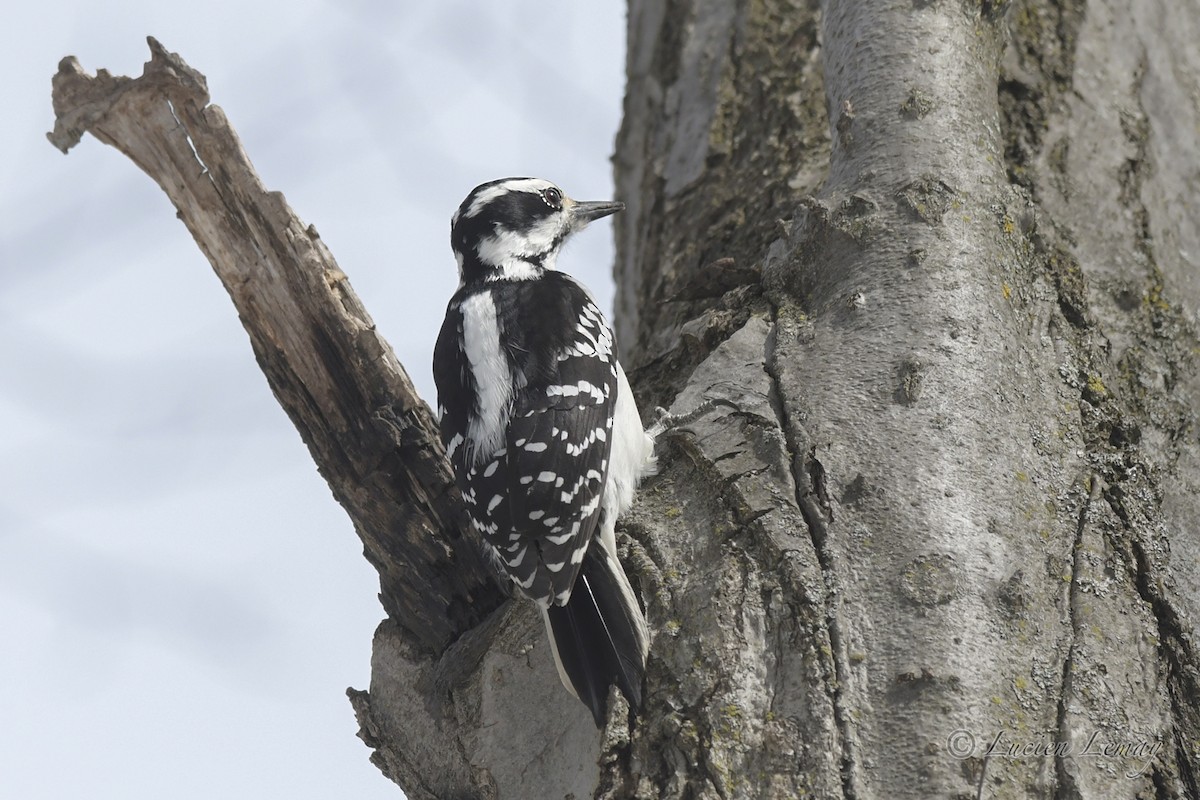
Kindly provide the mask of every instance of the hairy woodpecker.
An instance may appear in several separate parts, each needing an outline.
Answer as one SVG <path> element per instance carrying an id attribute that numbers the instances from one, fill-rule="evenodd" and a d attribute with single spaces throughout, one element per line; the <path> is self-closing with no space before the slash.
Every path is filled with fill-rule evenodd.
<path id="1" fill-rule="evenodd" d="M 615 525 L 618 515 L 631 504 L 638 481 L 655 469 L 653 436 L 643 430 L 637 406 L 616 355 L 612 331 L 589 291 L 554 267 L 564 241 L 592 221 L 622 210 L 621 202 L 576 202 L 547 180 L 510 177 L 480 185 L 469 194 L 451 219 L 451 239 L 461 283 L 450 301 L 433 356 L 441 434 L 472 523 L 501 569 L 541 608 L 562 684 L 589 707 L 599 728 L 605 721 L 608 690 L 615 683 L 635 709 L 639 708 L 649 636 L 644 616 L 615 550 Z"/>

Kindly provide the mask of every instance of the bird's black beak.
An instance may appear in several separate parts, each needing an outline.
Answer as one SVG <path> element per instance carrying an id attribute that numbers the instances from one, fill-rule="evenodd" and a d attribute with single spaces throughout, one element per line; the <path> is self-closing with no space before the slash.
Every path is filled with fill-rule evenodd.
<path id="1" fill-rule="evenodd" d="M 590 222 L 621 211 L 625 208 L 624 203 L 616 201 L 576 201 L 571 208 L 571 219 L 576 228 L 582 227 Z"/>

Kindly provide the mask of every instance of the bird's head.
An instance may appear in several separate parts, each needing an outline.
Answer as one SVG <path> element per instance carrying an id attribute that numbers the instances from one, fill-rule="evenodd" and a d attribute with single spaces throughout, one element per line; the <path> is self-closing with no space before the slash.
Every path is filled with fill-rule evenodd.
<path id="1" fill-rule="evenodd" d="M 583 202 L 570 199 L 556 186 L 548 181 L 534 178 L 507 178 L 483 184 L 473 189 L 451 219 L 451 243 L 459 266 L 460 280 L 464 285 L 480 281 L 508 279 L 513 280 L 532 278 L 554 267 L 558 252 L 566 239 L 592 221 L 622 210 L 624 205 L 616 201 Z"/>

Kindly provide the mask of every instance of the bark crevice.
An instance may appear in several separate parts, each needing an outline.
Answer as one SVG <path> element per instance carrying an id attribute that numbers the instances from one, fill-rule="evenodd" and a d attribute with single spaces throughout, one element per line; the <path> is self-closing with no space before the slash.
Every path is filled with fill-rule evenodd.
<path id="1" fill-rule="evenodd" d="M 852 711 L 848 706 L 842 688 L 847 685 L 849 667 L 847 649 L 844 644 L 838 607 L 838 569 L 834 562 L 837 557 L 829 546 L 827 525 L 833 517 L 823 486 L 823 469 L 816 457 L 816 447 L 802 427 L 791 420 L 784 400 L 786 389 L 780 377 L 775 346 L 780 327 L 778 306 L 771 305 L 771 327 L 765 343 L 764 370 L 770 379 L 771 405 L 777 416 L 777 423 L 785 438 L 797 506 L 806 526 L 813 548 L 822 571 L 823 601 L 830 642 L 834 679 L 829 689 L 842 755 L 842 796 L 847 800 L 855 800 L 859 794 L 856 787 L 858 770 L 857 749 L 851 721 Z"/>
<path id="2" fill-rule="evenodd" d="M 1077 393 L 1085 457 L 1115 525 L 1105 533 L 1137 597 L 1150 613 L 1171 716 L 1193 728 L 1200 722 L 1195 702 L 1200 671 L 1191 641 L 1195 625 L 1176 601 L 1178 591 L 1170 561 L 1170 538 L 1163 512 L 1165 489 L 1189 444 L 1183 432 L 1196 424 L 1196 415 L 1180 397 L 1196 359 L 1185 351 L 1197 342 L 1195 327 L 1171 293 L 1158 250 L 1149 191 L 1156 170 L 1152 110 L 1145 104 L 1152 68 L 1147 43 L 1134 32 L 1126 10 L 1070 3 L 1043 10 L 1038 3 L 1021 2 L 1014 13 L 1014 39 L 1001 92 L 1009 177 L 1030 188 L 1042 222 L 1032 236 L 1035 272 L 1050 276 L 1069 334 L 1074 373 L 1063 377 Z M 1154 785 L 1173 785 L 1176 779 L 1194 793 L 1194 752 L 1177 746 L 1154 765 Z M 1083 164 L 1075 153 L 1093 148 L 1092 139 L 1107 136 L 1118 143 L 1103 158 Z M 1091 243 L 1093 223 L 1120 231 L 1124 239 L 1110 239 L 1105 252 L 1098 252 Z M 1101 198 L 1084 216 L 1072 198 Z M 1162 391 L 1152 392 L 1146 387 L 1152 371 Z"/>
<path id="3" fill-rule="evenodd" d="M 1075 664 L 1075 648 L 1083 623 L 1081 619 L 1081 579 L 1084 569 L 1084 536 L 1093 504 L 1101 499 L 1102 483 L 1100 476 L 1092 474 L 1088 480 L 1089 493 L 1080 507 L 1074 541 L 1071 548 L 1072 560 L 1070 579 L 1066 588 L 1067 634 L 1058 703 L 1056 728 L 1053 733 L 1056 784 L 1054 792 L 1055 800 L 1070 800 L 1081 796 L 1080 788 L 1076 784 L 1070 765 L 1070 740 L 1066 734 L 1069 725 L 1068 714 L 1069 699 L 1073 693 L 1072 680 L 1072 670 Z"/>

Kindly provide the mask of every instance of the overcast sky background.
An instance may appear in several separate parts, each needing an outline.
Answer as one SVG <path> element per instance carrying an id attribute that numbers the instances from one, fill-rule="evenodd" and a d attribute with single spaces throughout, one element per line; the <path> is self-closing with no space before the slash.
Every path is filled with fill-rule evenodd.
<path id="1" fill-rule="evenodd" d="M 578 199 L 608 199 L 612 191 L 610 158 L 624 91 L 624 4 L 553 2 L 214 2 L 196 5 L 156 1 L 13 3 L 0 36 L 4 110 L 0 121 L 0 798 L 395 798 L 400 792 L 371 765 L 343 690 L 368 686 L 371 635 L 380 618 L 377 576 L 361 556 L 361 545 L 265 383 L 228 298 L 162 192 L 124 157 L 88 136 L 66 157 L 50 146 L 50 79 L 61 56 L 75 54 L 85 69 L 140 76 L 149 33 L 207 76 L 213 102 L 223 107 L 268 188 L 281 190 L 302 219 L 315 225 L 425 398 L 433 400 L 429 362 L 436 331 L 456 278 L 448 241 L 448 217 L 474 184 L 511 174 L 548 177 Z M 606 221 L 575 241 L 558 265 L 588 282 L 607 308 L 611 303 L 612 228 Z"/>

